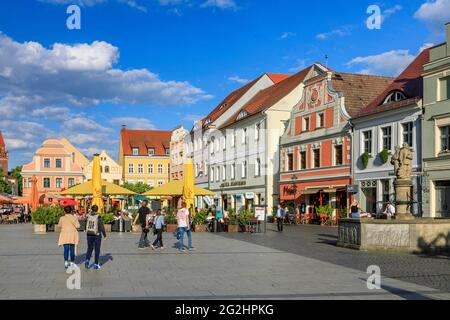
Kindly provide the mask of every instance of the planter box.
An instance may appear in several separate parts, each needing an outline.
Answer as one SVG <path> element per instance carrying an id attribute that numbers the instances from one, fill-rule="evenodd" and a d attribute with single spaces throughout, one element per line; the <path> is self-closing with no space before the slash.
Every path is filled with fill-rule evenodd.
<path id="1" fill-rule="evenodd" d="M 34 227 L 34 233 L 41 234 L 45 234 L 47 229 L 47 226 L 44 224 L 38 225 L 40 224 L 35 224 Z"/>
<path id="2" fill-rule="evenodd" d="M 111 227 L 113 227 L 109 224 L 106 224 L 104 225 L 106 233 L 111 233 Z"/>
<path id="3" fill-rule="evenodd" d="M 237 233 L 239 230 L 239 226 L 237 225 L 228 225 L 228 232 L 231 233 Z"/>
<path id="4" fill-rule="evenodd" d="M 201 233 L 206 232 L 207 228 L 207 226 L 205 225 L 195 225 L 195 227 L 194 232 Z"/>
<path id="5" fill-rule="evenodd" d="M 46 231 L 49 232 L 55 232 L 55 225 L 46 225 Z"/>
<path id="6" fill-rule="evenodd" d="M 178 226 L 177 224 L 168 224 L 167 227 L 167 232 L 173 233 L 174 232 L 177 230 Z"/>
<path id="7" fill-rule="evenodd" d="M 142 229 L 140 225 L 132 225 L 132 233 L 142 233 Z"/>

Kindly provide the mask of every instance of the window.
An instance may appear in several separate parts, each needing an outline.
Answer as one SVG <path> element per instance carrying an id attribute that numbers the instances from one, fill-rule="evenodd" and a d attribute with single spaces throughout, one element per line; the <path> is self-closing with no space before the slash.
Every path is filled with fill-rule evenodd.
<path id="1" fill-rule="evenodd" d="M 220 141 L 221 140 L 217 139 L 215 141 L 215 151 L 218 152 L 219 152 L 220 148 Z"/>
<path id="2" fill-rule="evenodd" d="M 216 183 L 217 182 L 221 181 L 220 180 L 220 167 L 216 167 L 215 176 Z"/>
<path id="3" fill-rule="evenodd" d="M 155 180 L 148 180 L 148 185 L 153 188 L 155 186 L 154 181 Z"/>
<path id="4" fill-rule="evenodd" d="M 135 156 L 139 155 L 139 148 L 132 148 L 132 155 Z"/>
<path id="5" fill-rule="evenodd" d="M 255 126 L 255 140 L 258 141 L 260 139 L 261 123 L 257 123 Z"/>
<path id="6" fill-rule="evenodd" d="M 103 166 L 100 166 L 100 172 L 103 173 Z"/>
<path id="7" fill-rule="evenodd" d="M 63 188 L 63 179 L 61 178 L 56 178 L 56 188 Z"/>
<path id="8" fill-rule="evenodd" d="M 148 169 L 148 173 L 153 174 L 154 172 L 154 168 L 153 164 L 148 164 L 148 168 L 146 169 Z"/>
<path id="9" fill-rule="evenodd" d="M 390 127 L 385 127 L 383 128 L 382 129 L 382 136 L 383 150 L 388 150 L 388 151 L 392 149 L 392 128 Z"/>
<path id="10" fill-rule="evenodd" d="M 372 154 L 372 131 L 364 131 L 363 134 L 363 141 L 364 145 L 363 148 L 364 152 L 366 152 L 370 154 Z"/>
<path id="11" fill-rule="evenodd" d="M 343 165 L 343 146 L 341 145 L 336 145 L 335 148 L 335 164 L 336 166 L 340 166 Z"/>
<path id="12" fill-rule="evenodd" d="M 231 147 L 235 147 L 236 141 L 236 134 L 233 130 L 233 132 L 231 136 Z"/>
<path id="13" fill-rule="evenodd" d="M 242 110 L 238 115 L 237 120 L 243 119 L 244 118 L 248 116 L 248 113 L 244 110 Z"/>
<path id="14" fill-rule="evenodd" d="M 134 164 L 129 164 L 128 168 L 128 172 L 132 174 L 133 172 L 134 174 Z"/>
<path id="15" fill-rule="evenodd" d="M 450 150 L 450 126 L 440 127 L 441 141 L 441 152 L 449 152 Z"/>
<path id="16" fill-rule="evenodd" d="M 317 116 L 317 128 L 324 128 L 325 126 L 325 122 L 324 113 L 319 113 Z"/>
<path id="17" fill-rule="evenodd" d="M 143 164 L 138 164 L 138 173 L 140 174 L 144 173 L 144 168 Z"/>
<path id="18" fill-rule="evenodd" d="M 403 143 L 407 143 L 411 148 L 413 145 L 413 122 L 410 122 L 402 124 L 403 136 Z"/>
<path id="19" fill-rule="evenodd" d="M 148 148 L 148 154 L 149 156 L 153 156 L 155 153 L 155 149 L 153 148 Z"/>
<path id="20" fill-rule="evenodd" d="M 222 136 L 222 149 L 225 150 L 226 150 L 226 136 L 224 136 L 226 135 Z"/>
<path id="21" fill-rule="evenodd" d="M 387 96 L 387 97 L 384 102 L 384 104 L 386 104 L 403 100 L 407 99 L 406 98 L 406 96 L 400 91 L 395 91 L 391 93 Z"/>
<path id="22" fill-rule="evenodd" d="M 306 151 L 301 151 L 300 154 L 300 168 L 301 170 L 305 170 L 306 168 L 307 160 L 307 156 Z"/>
<path id="23" fill-rule="evenodd" d="M 301 131 L 309 131 L 310 129 L 310 119 L 309 117 L 305 117 L 304 119 L 303 117 L 303 130 Z"/>
<path id="24" fill-rule="evenodd" d="M 162 174 L 163 172 L 163 164 L 158 164 L 158 174 Z"/>
<path id="25" fill-rule="evenodd" d="M 226 165 L 223 165 L 222 168 L 222 180 L 225 181 L 226 179 Z"/>
<path id="26" fill-rule="evenodd" d="M 255 162 L 255 177 L 259 177 L 261 174 L 261 161 L 260 159 L 256 159 Z"/>
<path id="27" fill-rule="evenodd" d="M 50 188 L 51 186 L 50 182 L 50 178 L 44 178 L 43 181 L 43 187 L 46 188 Z"/>
<path id="28" fill-rule="evenodd" d="M 214 147 L 215 141 L 215 137 L 212 137 L 210 143 L 210 153 L 213 154 L 214 154 Z"/>
<path id="29" fill-rule="evenodd" d="M 236 177 L 236 165 L 234 162 L 231 166 L 231 178 L 233 181 Z"/>
<path id="30" fill-rule="evenodd" d="M 120 180 L 114 179 L 113 182 L 113 184 L 118 185 L 120 185 Z"/>
<path id="31" fill-rule="evenodd" d="M 314 168 L 320 168 L 320 149 L 317 149 L 313 150 L 313 160 Z"/>
<path id="32" fill-rule="evenodd" d="M 214 169 L 212 166 L 210 169 L 210 179 L 212 183 L 214 180 Z"/>
<path id="33" fill-rule="evenodd" d="M 68 186 L 69 188 L 75 185 L 75 179 L 73 178 L 69 178 L 68 181 Z"/>
<path id="34" fill-rule="evenodd" d="M 109 166 L 105 166 L 105 173 L 109 173 L 110 171 L 110 170 Z"/>
<path id="35" fill-rule="evenodd" d="M 287 171 L 293 171 L 294 169 L 294 157 L 293 153 L 289 153 L 288 155 L 287 153 Z"/>
<path id="36" fill-rule="evenodd" d="M 164 183 L 164 181 L 162 180 L 158 180 L 158 187 L 162 186 Z"/>
<path id="37" fill-rule="evenodd" d="M 441 101 L 450 99 L 450 76 L 448 76 L 439 80 L 439 100 Z"/>
<path id="38" fill-rule="evenodd" d="M 55 164 L 56 168 L 62 168 L 62 159 L 56 159 Z"/>
<path id="39" fill-rule="evenodd" d="M 242 166 L 241 170 L 242 168 L 241 176 L 242 178 L 246 178 L 247 176 L 247 162 L 245 161 L 241 163 L 243 164 L 240 166 Z"/>
<path id="40" fill-rule="evenodd" d="M 50 166 L 50 160 L 49 158 L 45 158 L 44 161 L 44 168 L 50 168 L 51 164 Z"/>
<path id="41" fill-rule="evenodd" d="M 245 128 L 243 129 L 242 130 L 242 144 L 246 144 L 247 136 L 247 129 Z"/>

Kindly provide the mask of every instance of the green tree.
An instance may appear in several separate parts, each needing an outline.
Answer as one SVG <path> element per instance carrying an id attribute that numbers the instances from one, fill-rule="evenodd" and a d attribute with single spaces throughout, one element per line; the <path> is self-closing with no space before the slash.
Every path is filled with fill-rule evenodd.
<path id="1" fill-rule="evenodd" d="M 126 183 L 121 186 L 136 193 L 141 194 L 148 191 L 152 189 L 153 188 L 148 185 L 140 182 L 138 183 Z"/>
<path id="2" fill-rule="evenodd" d="M 3 177 L 3 171 L 1 167 L 0 170 L 0 192 L 2 192 L 6 193 L 11 194 L 12 192 L 11 186 L 9 185 L 5 179 L 4 175 Z"/>
<path id="3" fill-rule="evenodd" d="M 12 176 L 16 179 L 18 187 L 18 195 L 21 196 L 22 196 L 23 185 L 23 181 L 21 173 L 22 169 L 22 166 L 17 166 L 12 170 L 11 175 Z"/>

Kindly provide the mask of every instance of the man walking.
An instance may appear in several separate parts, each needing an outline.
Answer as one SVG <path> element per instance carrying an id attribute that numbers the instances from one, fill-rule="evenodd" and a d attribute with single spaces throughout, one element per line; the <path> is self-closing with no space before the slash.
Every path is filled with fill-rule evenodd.
<path id="1" fill-rule="evenodd" d="M 150 210 L 148 207 L 148 201 L 143 199 L 142 204 L 142 205 L 138 212 L 138 214 L 135 219 L 133 225 L 134 223 L 135 225 L 138 218 L 142 229 L 142 231 L 141 236 L 139 242 L 139 249 L 144 249 L 150 247 L 150 241 L 148 240 L 149 226 L 149 222 Z"/>
<path id="2" fill-rule="evenodd" d="M 184 242 L 184 234 L 187 232 L 189 249 L 190 251 L 195 250 L 192 244 L 192 237 L 190 227 L 190 215 L 189 211 L 186 207 L 186 204 L 183 200 L 182 205 L 182 207 L 178 210 L 177 217 L 178 227 L 180 232 L 179 247 L 179 251 L 181 252 L 185 251 L 184 245 L 183 240 Z"/>
<path id="3" fill-rule="evenodd" d="M 86 269 L 90 267 L 90 261 L 92 253 L 95 248 L 95 255 L 93 268 L 96 270 L 101 269 L 99 262 L 102 234 L 106 241 L 107 237 L 106 232 L 101 218 L 98 214 L 98 205 L 92 205 L 91 212 L 87 219 L 86 226 L 87 238 L 87 242 L 88 246 L 86 256 L 85 265 Z"/>
<path id="4" fill-rule="evenodd" d="M 282 232 L 283 230 L 283 225 L 285 214 L 285 210 L 279 203 L 277 210 L 276 219 L 277 217 L 277 226 L 278 232 Z"/>

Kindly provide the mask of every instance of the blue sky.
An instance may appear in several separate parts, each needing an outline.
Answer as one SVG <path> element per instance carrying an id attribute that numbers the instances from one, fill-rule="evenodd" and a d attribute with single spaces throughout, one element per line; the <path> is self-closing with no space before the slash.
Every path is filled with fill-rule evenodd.
<path id="1" fill-rule="evenodd" d="M 323 1 L 305 5 L 304 1 L 292 0 L 268 1 L 242 0 L 9 0 L 0 2 L 0 129 L 4 135 L 10 152 L 11 166 L 20 165 L 30 161 L 35 150 L 45 139 L 65 136 L 88 155 L 104 149 L 117 159 L 120 124 L 126 124 L 132 128 L 171 130 L 181 123 L 190 128 L 194 120 L 206 114 L 231 91 L 265 72 L 291 74 L 316 61 L 325 62 L 325 55 L 329 56 L 328 65 L 335 70 L 396 76 L 425 46 L 444 41 L 444 23 L 450 20 L 450 0 L 344 1 Z M 373 4 L 379 5 L 383 14 L 381 30 L 370 30 L 366 27 L 367 7 Z M 67 6 L 74 3 L 81 7 L 81 30 L 67 30 Z"/>

